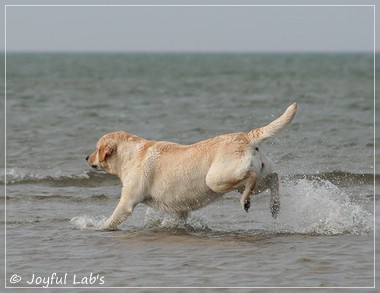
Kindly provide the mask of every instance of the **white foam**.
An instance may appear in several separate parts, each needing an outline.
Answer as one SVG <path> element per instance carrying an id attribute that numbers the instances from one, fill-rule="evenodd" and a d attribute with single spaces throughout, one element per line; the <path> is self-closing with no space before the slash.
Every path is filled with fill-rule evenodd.
<path id="1" fill-rule="evenodd" d="M 274 228 L 280 232 L 284 231 L 296 233 L 323 235 L 354 234 L 368 233 L 373 231 L 373 215 L 357 203 L 353 202 L 350 198 L 350 196 L 329 181 L 303 179 L 290 182 L 286 182 L 282 184 L 281 211 L 279 220 L 272 222 Z"/>
<path id="2" fill-rule="evenodd" d="M 77 179 L 88 179 L 90 178 L 88 170 L 78 174 L 67 173 L 60 170 L 52 170 L 48 169 L 42 170 L 43 169 L 33 170 L 29 170 L 25 168 L 11 168 L 6 171 L 6 180 L 8 184 L 21 183 L 24 181 L 29 180 L 33 181 L 46 180 Z M 0 171 L 0 178 L 4 178 L 5 168 Z"/>
<path id="3" fill-rule="evenodd" d="M 206 223 L 207 219 L 200 215 L 191 215 L 186 221 L 183 219 L 179 219 L 169 214 L 162 213 L 151 208 L 148 208 L 145 215 L 144 222 L 144 227 L 149 229 L 162 230 L 190 230 L 194 231 L 205 230 L 209 229 Z"/>
<path id="4" fill-rule="evenodd" d="M 70 222 L 74 227 L 75 228 L 79 230 L 97 230 L 101 229 L 107 218 L 105 216 L 98 218 L 100 217 L 92 217 L 84 215 L 85 216 L 78 216 L 71 219 Z"/>

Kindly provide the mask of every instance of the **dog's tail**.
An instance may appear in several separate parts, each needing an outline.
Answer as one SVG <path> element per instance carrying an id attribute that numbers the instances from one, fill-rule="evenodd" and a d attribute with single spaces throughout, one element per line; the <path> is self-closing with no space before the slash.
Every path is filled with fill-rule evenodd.
<path id="1" fill-rule="evenodd" d="M 297 107 L 297 103 L 293 103 L 293 104 L 289 106 L 285 112 L 278 118 L 269 124 L 263 127 L 254 129 L 248 132 L 248 139 L 253 143 L 259 144 L 265 140 L 277 134 L 287 127 L 293 119 L 296 113 Z"/>

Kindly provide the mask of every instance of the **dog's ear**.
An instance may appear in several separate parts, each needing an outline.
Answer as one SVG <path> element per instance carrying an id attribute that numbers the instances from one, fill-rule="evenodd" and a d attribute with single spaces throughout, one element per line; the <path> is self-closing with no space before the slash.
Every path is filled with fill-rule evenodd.
<path id="1" fill-rule="evenodd" d="M 108 141 L 106 142 L 100 146 L 99 151 L 99 162 L 103 162 L 106 158 L 107 157 L 113 154 L 116 150 L 116 143 L 112 141 Z"/>

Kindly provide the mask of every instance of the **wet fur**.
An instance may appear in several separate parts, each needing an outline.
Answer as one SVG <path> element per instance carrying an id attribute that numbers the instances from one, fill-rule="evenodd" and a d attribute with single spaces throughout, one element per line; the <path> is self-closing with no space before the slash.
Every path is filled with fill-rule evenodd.
<path id="1" fill-rule="evenodd" d="M 297 106 L 295 102 L 287 109 L 283 115 L 265 127 L 254 129 L 247 133 L 236 133 L 220 135 L 191 145 L 183 145 L 171 142 L 147 140 L 126 132 L 119 131 L 104 135 L 97 143 L 97 149 L 86 158 L 89 165 L 95 169 L 106 171 L 119 177 L 123 185 L 120 201 L 112 215 L 102 227 L 106 230 L 114 230 L 130 215 L 137 204 L 143 203 L 155 209 L 176 215 L 180 218 L 186 219 L 190 212 L 198 209 L 216 200 L 226 193 L 233 190 L 239 190 L 242 194 L 240 202 L 244 210 L 248 212 L 250 205 L 250 196 L 269 188 L 271 192 L 270 208 L 272 215 L 276 218 L 280 208 L 278 175 L 273 172 L 271 162 L 260 149 L 260 144 L 266 139 L 275 135 L 287 126 L 295 115 Z"/>

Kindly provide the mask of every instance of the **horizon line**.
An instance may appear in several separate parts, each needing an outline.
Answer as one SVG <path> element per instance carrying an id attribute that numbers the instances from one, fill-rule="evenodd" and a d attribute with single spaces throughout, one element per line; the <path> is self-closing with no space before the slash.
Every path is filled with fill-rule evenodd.
<path id="1" fill-rule="evenodd" d="M 380 53 L 380 50 L 372 51 L 374 50 L 304 50 L 288 50 L 284 51 L 268 50 L 176 50 L 178 51 L 170 50 L 90 50 L 92 49 L 86 50 L 6 50 L 2 49 L 0 53 L 7 54 L 367 54 Z"/>

